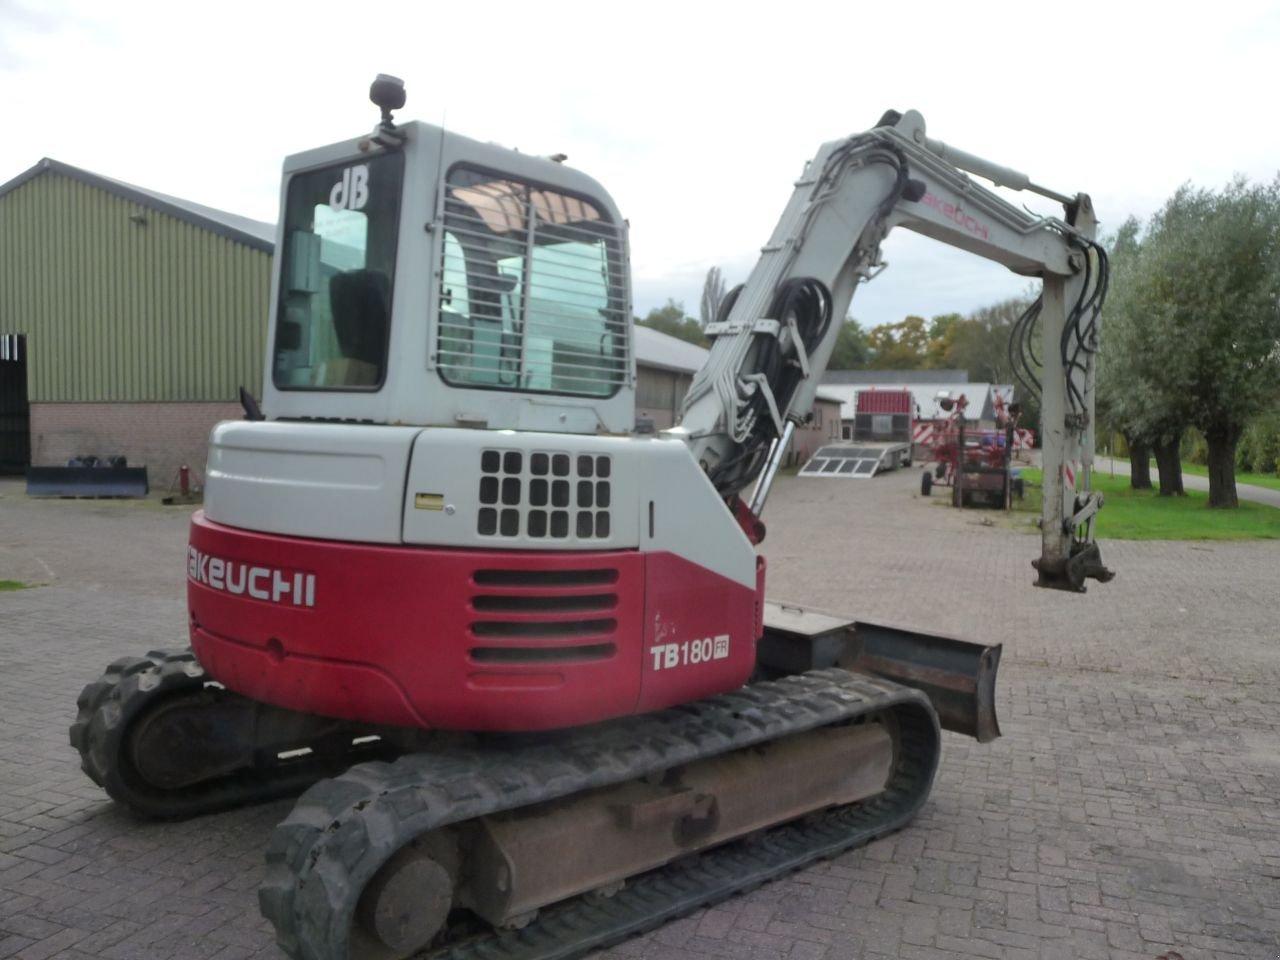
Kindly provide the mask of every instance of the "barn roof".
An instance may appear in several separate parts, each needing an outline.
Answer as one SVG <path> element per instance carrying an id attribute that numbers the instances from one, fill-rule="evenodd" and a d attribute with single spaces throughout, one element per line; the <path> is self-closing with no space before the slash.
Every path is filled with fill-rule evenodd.
<path id="1" fill-rule="evenodd" d="M 46 157 L 27 170 L 0 186 L 0 198 L 45 173 L 55 173 L 102 190 L 126 200 L 171 216 L 177 219 L 268 253 L 273 253 L 276 226 L 119 181 Z"/>

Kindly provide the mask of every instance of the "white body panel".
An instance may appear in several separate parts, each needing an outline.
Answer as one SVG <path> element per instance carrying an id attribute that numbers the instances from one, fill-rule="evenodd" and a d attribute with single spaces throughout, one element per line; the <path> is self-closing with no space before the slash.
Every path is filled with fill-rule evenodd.
<path id="1" fill-rule="evenodd" d="M 755 551 L 681 441 L 660 436 L 594 437 L 525 432 L 428 429 L 417 436 L 404 497 L 404 542 L 424 545 L 517 550 L 621 550 L 669 551 L 749 588 L 755 587 Z M 568 496 L 557 504 L 553 488 L 538 496 L 532 487 L 536 483 L 563 484 Z M 487 508 L 497 513 L 497 526 L 483 527 L 479 513 Z M 483 462 L 487 451 L 492 462 L 516 453 L 509 463 L 487 471 Z M 567 458 L 567 473 L 556 476 L 554 457 Z M 563 513 L 562 535 L 557 535 L 550 514 Z M 504 533 L 500 519 L 508 511 L 511 525 Z M 591 475 L 583 476 L 583 458 L 589 459 Z M 584 484 L 591 488 L 585 504 L 580 497 Z M 487 478 L 498 495 L 482 491 Z M 600 477 L 600 463 L 608 462 L 607 477 Z M 607 532 L 602 534 L 600 524 L 606 514 Z M 548 465 L 535 462 L 536 457 L 547 457 Z"/>
<path id="2" fill-rule="evenodd" d="M 662 436 L 575 436 L 496 430 L 423 430 L 416 442 L 404 497 L 404 542 L 441 547 L 522 550 L 666 550 L 750 588 L 755 587 L 755 551 L 690 455 L 687 444 Z M 487 508 L 508 513 L 511 524 L 505 532 L 501 523 L 485 532 L 479 514 Z M 538 497 L 531 485 L 564 483 L 568 497 L 557 504 L 553 489 Z M 518 454 L 509 464 L 485 471 L 485 452 L 492 460 Z M 568 458 L 566 475 L 554 475 L 555 457 Z M 551 513 L 563 514 L 562 535 L 556 535 Z M 485 479 L 490 476 L 498 497 L 482 493 Z M 582 457 L 590 461 L 591 476 L 582 475 Z M 592 489 L 585 504 L 580 497 L 582 484 Z M 607 515 L 607 533 L 599 529 L 601 516 Z M 608 461 L 607 476 L 601 477 L 599 464 Z M 550 469 L 534 461 L 547 456 Z M 580 527 L 585 512 L 591 517 Z"/>
<path id="3" fill-rule="evenodd" d="M 667 435 L 609 437 L 527 432 L 334 424 L 231 421 L 219 424 L 212 433 L 205 503 L 207 517 L 216 522 L 253 531 L 346 541 L 497 550 L 577 551 L 634 549 L 671 552 L 750 589 L 756 586 L 756 551 L 679 438 Z M 555 535 L 551 513 L 565 513 L 563 535 Z M 557 504 L 551 484 L 564 482 L 568 499 Z M 495 511 L 493 527 L 486 532 L 480 515 L 486 509 Z M 542 479 L 548 486 L 545 501 L 534 495 L 533 484 Z M 570 461 L 563 474 L 555 474 L 557 455 Z M 501 514 L 512 511 L 512 526 L 504 531 Z M 530 518 L 536 512 L 544 513 L 541 530 Z M 538 455 L 547 457 L 547 467 L 539 472 Z M 591 487 L 584 503 L 581 484 Z"/>
<path id="4" fill-rule="evenodd" d="M 218 424 L 211 432 L 204 504 L 205 514 L 215 522 L 256 531 L 313 538 L 380 543 L 401 542 L 401 510 L 404 481 L 417 428 L 342 424 L 229 421 Z"/>
<path id="5" fill-rule="evenodd" d="M 642 549 L 669 551 L 752 589 L 756 586 L 756 551 L 693 457 L 691 450 L 682 437 L 667 434 L 649 442 L 650 446 L 637 461 L 638 487 L 654 504 L 653 534 L 649 535 L 647 524 L 648 503 L 642 498 Z"/>
<path id="6" fill-rule="evenodd" d="M 415 443 L 404 499 L 403 540 L 409 543 L 492 549 L 612 550 L 637 548 L 640 542 L 636 464 L 645 442 L 616 438 L 543 433 L 429 428 L 421 432 Z M 502 533 L 500 521 L 492 533 L 482 533 L 479 512 L 487 507 L 500 515 L 505 511 L 518 532 Z M 564 529 L 560 536 L 552 532 L 551 515 L 563 513 Z M 579 533 L 579 514 L 590 513 L 590 533 Z M 496 470 L 484 470 L 485 451 L 499 464 Z M 579 503 L 579 485 L 590 485 L 585 505 Z M 589 458 L 590 474 L 579 471 L 579 457 Z M 486 496 L 481 487 L 488 477 L 494 496 Z M 606 478 L 597 476 L 599 463 L 608 463 Z M 552 500 L 558 483 L 563 500 Z M 541 497 L 534 494 L 534 484 L 543 486 Z M 556 475 L 557 457 L 564 472 Z M 606 524 L 596 523 L 607 514 Z M 535 455 L 544 462 L 535 466 Z"/>

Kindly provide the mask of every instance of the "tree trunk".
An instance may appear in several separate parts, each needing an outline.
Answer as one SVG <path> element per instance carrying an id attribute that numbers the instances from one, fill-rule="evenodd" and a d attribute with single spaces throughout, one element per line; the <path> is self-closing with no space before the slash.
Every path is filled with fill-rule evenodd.
<path id="1" fill-rule="evenodd" d="M 1150 446 L 1126 434 L 1126 443 L 1129 449 L 1130 459 L 1130 480 L 1132 489 L 1152 489 L 1152 484 L 1150 472 Z"/>
<path id="2" fill-rule="evenodd" d="M 1227 429 L 1223 431 L 1206 431 L 1208 450 L 1209 496 L 1208 507 L 1238 508 L 1238 501 L 1235 477 L 1235 455 L 1240 431 Z"/>
<path id="3" fill-rule="evenodd" d="M 1180 458 L 1180 435 L 1171 439 L 1155 444 L 1153 448 L 1159 473 L 1159 496 L 1183 496 L 1184 491 Z"/>

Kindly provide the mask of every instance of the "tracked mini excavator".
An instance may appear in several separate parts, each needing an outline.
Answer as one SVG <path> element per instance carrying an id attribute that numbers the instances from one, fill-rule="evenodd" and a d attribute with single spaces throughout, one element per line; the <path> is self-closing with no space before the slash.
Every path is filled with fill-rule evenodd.
<path id="1" fill-rule="evenodd" d="M 383 116 L 371 134 L 292 156 L 285 163 L 262 406 L 244 394 L 245 416 L 211 432 L 204 509 L 192 517 L 187 561 L 190 649 L 118 660 L 81 694 L 71 736 L 86 772 L 115 800 L 148 817 L 180 818 L 304 790 L 268 843 L 260 906 L 289 955 L 314 960 L 409 957 L 565 958 L 599 947 L 904 826 L 926 799 L 940 755 L 940 727 L 987 740 L 999 735 L 993 704 L 999 648 L 765 602 L 762 509 L 795 427 L 805 421 L 855 287 L 880 271 L 880 242 L 899 225 L 1042 280 L 1043 297 L 1017 330 L 1024 349 L 1039 329 L 1042 368 L 1024 365 L 1043 391 L 1045 499 L 1039 582 L 1080 591 L 1087 577 L 1108 578 L 1091 535 L 1100 498 L 1090 492 L 1094 355 L 1107 273 L 1088 196 L 1054 194 L 1013 171 L 928 138 L 920 114 L 889 112 L 869 131 L 825 144 L 807 165 L 755 268 L 709 327 L 711 354 L 689 389 L 678 428 L 636 433 L 626 223 L 601 184 L 564 164 L 392 117 L 406 100 L 402 83 L 383 75 L 370 91 Z M 964 173 L 1060 200 L 1063 217 L 1033 217 Z"/>

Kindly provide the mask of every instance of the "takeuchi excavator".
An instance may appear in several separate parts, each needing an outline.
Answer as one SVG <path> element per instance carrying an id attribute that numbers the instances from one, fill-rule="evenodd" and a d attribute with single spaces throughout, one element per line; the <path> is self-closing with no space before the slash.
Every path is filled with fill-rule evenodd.
<path id="1" fill-rule="evenodd" d="M 869 131 L 826 143 L 806 166 L 754 269 L 706 330 L 713 344 L 685 399 L 679 426 L 657 434 L 636 432 L 626 223 L 602 185 L 556 158 L 535 157 L 392 116 L 406 101 L 400 81 L 380 75 L 370 93 L 383 115 L 371 133 L 285 160 L 262 404 L 242 392 L 246 418 L 216 425 L 210 440 L 204 508 L 192 517 L 187 558 L 190 649 L 119 659 L 83 691 L 71 736 L 85 771 L 117 801 L 148 817 L 184 817 L 306 790 L 269 840 L 259 905 L 293 958 L 573 957 L 903 827 L 926 800 L 940 756 L 940 727 L 988 741 L 999 735 L 993 694 L 1000 648 L 766 602 L 762 510 L 795 428 L 806 421 L 855 288 L 881 270 L 881 241 L 902 226 L 1041 280 L 1044 293 L 1014 331 L 1024 382 L 1042 394 L 1045 493 L 1039 583 L 1072 590 L 1108 577 L 1092 535 L 1101 498 L 1090 492 L 1094 362 L 1108 271 L 1088 196 L 1053 193 L 1015 172 L 927 137 L 920 114 L 889 112 Z M 965 173 L 1061 201 L 1062 217 L 1035 217 Z M 1040 364 L 1026 359 L 1038 330 Z"/>

